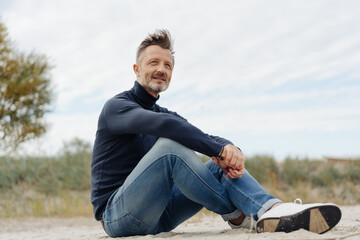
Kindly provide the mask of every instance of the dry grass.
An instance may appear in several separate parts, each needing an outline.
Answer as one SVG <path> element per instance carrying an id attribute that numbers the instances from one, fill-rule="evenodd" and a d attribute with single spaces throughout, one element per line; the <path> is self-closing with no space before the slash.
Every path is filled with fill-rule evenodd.
<path id="1" fill-rule="evenodd" d="M 31 190 L 22 186 L 18 186 L 12 191 L 1 192 L 0 207 L 0 218 L 7 217 L 45 216 L 59 216 L 63 217 L 80 216 L 92 216 L 92 207 L 89 200 L 90 198 L 90 191 L 62 191 L 55 195 L 49 195 Z"/>

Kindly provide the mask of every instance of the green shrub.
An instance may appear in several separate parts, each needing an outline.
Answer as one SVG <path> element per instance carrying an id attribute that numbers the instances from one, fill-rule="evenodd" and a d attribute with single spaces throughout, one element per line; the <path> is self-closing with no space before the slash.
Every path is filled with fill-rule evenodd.
<path id="1" fill-rule="evenodd" d="M 279 172 L 278 165 L 274 158 L 270 156 L 262 155 L 255 155 L 255 156 L 247 158 L 246 162 L 245 163 L 245 167 L 248 171 L 258 182 L 263 183 L 274 181 L 274 177 L 276 181 L 276 179 Z"/>
<path id="2" fill-rule="evenodd" d="M 287 157 L 282 164 L 281 179 L 290 185 L 300 184 L 306 182 L 308 182 L 311 177 L 312 171 L 314 170 L 313 166 L 308 159 L 293 159 L 289 157 Z"/>
<path id="3" fill-rule="evenodd" d="M 322 186 L 331 187 L 335 185 L 335 184 L 339 184 L 343 182 L 343 176 L 337 168 L 331 163 L 324 163 L 322 167 L 313 175 L 311 181 L 314 186 Z"/>
<path id="4" fill-rule="evenodd" d="M 354 184 L 360 184 L 360 160 L 356 160 L 358 161 L 351 161 L 351 162 L 347 164 L 345 169 L 346 171 L 345 175 L 345 179 L 349 181 Z"/>
<path id="5" fill-rule="evenodd" d="M 90 189 L 90 176 L 91 154 L 91 149 L 90 145 L 78 139 L 75 139 L 68 143 L 65 143 L 63 149 L 61 149 L 58 156 L 53 158 L 47 157 L 40 157 L 36 158 L 30 157 L 22 157 L 18 158 L 8 157 L 0 157 L 0 190 L 5 189 L 10 189 L 14 186 L 20 184 L 27 184 L 36 190 L 48 194 L 55 194 L 60 190 L 76 190 L 81 191 Z"/>

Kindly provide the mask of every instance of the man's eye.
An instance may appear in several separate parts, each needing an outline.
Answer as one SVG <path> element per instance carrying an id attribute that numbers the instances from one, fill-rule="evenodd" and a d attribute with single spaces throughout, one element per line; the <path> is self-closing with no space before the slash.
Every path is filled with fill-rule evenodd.
<path id="1" fill-rule="evenodd" d="M 156 64 L 158 62 L 154 60 L 149 63 L 153 64 Z"/>

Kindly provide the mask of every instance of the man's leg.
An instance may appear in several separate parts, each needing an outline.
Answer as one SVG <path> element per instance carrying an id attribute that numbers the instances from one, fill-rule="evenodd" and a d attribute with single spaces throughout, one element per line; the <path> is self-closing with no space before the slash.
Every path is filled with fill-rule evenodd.
<path id="1" fill-rule="evenodd" d="M 225 189 L 222 185 L 202 162 L 194 152 L 179 144 L 170 140 L 161 138 L 139 163 L 120 188 L 110 198 L 106 207 L 103 217 L 106 232 L 112 237 L 119 236 L 125 236 L 145 234 L 154 234 L 163 231 L 168 231 L 172 229 L 183 220 L 195 213 L 203 206 L 209 210 L 218 213 L 226 220 L 239 217 L 241 213 L 229 200 Z M 164 214 L 168 213 L 167 208 L 171 210 L 171 197 L 175 196 L 177 200 L 172 204 L 176 209 L 179 201 L 189 205 L 188 214 L 177 219 L 176 214 L 169 213 L 170 218 L 166 218 Z M 176 196 L 179 192 L 183 193 L 177 197 Z"/>
<path id="2" fill-rule="evenodd" d="M 336 225 L 341 220 L 341 211 L 335 204 L 307 204 L 303 205 L 298 203 L 286 203 L 282 205 L 282 201 L 267 193 L 255 179 L 246 171 L 242 178 L 235 179 L 227 178 L 219 166 L 211 160 L 204 164 L 223 185 L 227 192 L 230 199 L 236 207 L 242 211 L 248 216 L 253 216 L 255 220 L 259 220 L 256 231 L 261 232 L 268 231 L 272 232 L 277 231 L 291 232 L 303 228 L 312 232 L 321 233 L 328 231 Z M 193 215 L 203 207 L 199 204 L 195 203 L 188 199 L 179 191 L 175 188 L 174 193 L 162 217 L 165 223 L 172 223 L 177 225 L 170 226 L 165 224 L 170 230 Z M 248 217 L 240 227 L 246 228 L 255 227 Z M 233 224 L 229 224 L 233 227 L 238 228 Z M 175 219 L 179 222 L 171 221 Z M 267 210 L 274 209 L 270 211 Z"/>
<path id="3" fill-rule="evenodd" d="M 167 232 L 172 230 L 185 221 L 193 216 L 201 210 L 204 206 L 191 200 L 184 195 L 176 186 L 174 186 L 167 206 L 162 215 L 160 219 L 159 230 L 161 232 Z"/>
<path id="4" fill-rule="evenodd" d="M 206 166 L 222 184 L 226 190 L 231 202 L 247 216 L 253 216 L 255 220 L 256 220 L 276 203 L 283 202 L 266 192 L 256 180 L 245 170 L 244 175 L 240 178 L 227 178 L 220 167 L 211 160 L 207 161 L 205 164 Z"/>
<path id="5" fill-rule="evenodd" d="M 213 174 L 216 179 L 223 185 L 231 202 L 247 216 L 252 216 L 257 220 L 259 216 L 269 209 L 275 204 L 282 201 L 267 193 L 253 177 L 246 171 L 242 178 L 234 179 L 226 178 L 220 167 L 211 160 L 204 164 Z M 171 199 L 164 212 L 161 218 L 162 226 L 164 227 L 163 231 L 169 231 L 198 212 L 203 206 L 190 200 L 186 197 L 174 186 Z"/>

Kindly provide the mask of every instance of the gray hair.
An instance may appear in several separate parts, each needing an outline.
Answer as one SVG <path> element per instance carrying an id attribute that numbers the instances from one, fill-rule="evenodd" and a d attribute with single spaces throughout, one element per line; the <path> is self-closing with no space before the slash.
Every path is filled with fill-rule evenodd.
<path id="1" fill-rule="evenodd" d="M 168 30 L 164 29 L 160 29 L 162 30 L 156 30 L 154 33 L 150 34 L 142 41 L 137 50 L 136 58 L 136 62 L 139 63 L 139 58 L 142 52 L 148 47 L 152 45 L 156 45 L 159 46 L 164 49 L 168 49 L 172 55 L 173 61 L 174 63 L 174 56 L 173 45 L 173 41 L 170 34 Z"/>

